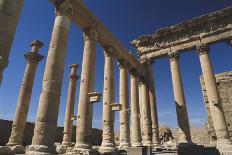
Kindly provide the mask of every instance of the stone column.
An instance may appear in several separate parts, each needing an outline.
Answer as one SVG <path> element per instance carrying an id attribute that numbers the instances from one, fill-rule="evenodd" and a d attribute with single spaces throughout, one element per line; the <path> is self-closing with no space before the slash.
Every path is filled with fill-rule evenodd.
<path id="1" fill-rule="evenodd" d="M 76 64 L 72 64 L 74 65 L 70 65 L 70 76 L 68 92 L 67 103 L 66 107 L 66 111 L 64 127 L 64 132 L 63 138 L 62 145 L 67 146 L 71 146 L 72 134 L 72 127 L 73 123 L 72 118 L 74 114 L 74 109 L 76 93 L 76 86 L 78 77 L 77 72 L 78 65 Z"/>
<path id="2" fill-rule="evenodd" d="M 231 151 L 232 147 L 231 142 L 229 138 L 228 129 L 226 122 L 225 116 L 221 102 L 219 96 L 216 81 L 214 75 L 213 70 L 209 56 L 209 47 L 206 45 L 201 45 L 197 47 L 197 49 L 200 61 L 202 72 L 205 84 L 207 94 L 208 98 L 210 111 L 212 116 L 213 125 L 216 133 L 217 139 L 217 147 L 219 150 L 226 151 L 227 149 Z"/>
<path id="3" fill-rule="evenodd" d="M 129 108 L 128 83 L 128 71 L 124 64 L 124 60 L 123 60 L 119 63 L 120 81 L 120 87 L 119 85 L 120 93 L 119 91 L 120 97 L 119 95 L 120 104 L 122 105 L 122 109 L 120 112 L 120 143 L 119 148 L 121 149 L 125 149 L 130 146 L 130 113 Z"/>
<path id="4" fill-rule="evenodd" d="M 154 146 L 158 146 L 160 145 L 159 134 L 158 116 L 157 109 L 156 98 L 155 93 L 154 78 L 153 65 L 152 67 L 153 61 L 150 61 L 147 65 L 149 77 L 149 97 L 151 113 L 152 130 L 152 142 Z"/>
<path id="5" fill-rule="evenodd" d="M 8 64 L 8 60 L 10 53 L 11 47 L 14 37 L 18 23 L 21 12 L 22 7 L 24 3 L 24 0 L 0 0 L 0 21 L 2 21 L 2 23 L 0 25 L 0 86 L 3 76 L 3 72 L 5 68 L 6 68 Z"/>
<path id="6" fill-rule="evenodd" d="M 173 87 L 175 103 L 176 106 L 177 118 L 179 129 L 179 134 L 180 134 L 178 138 L 179 143 L 186 143 L 191 142 L 190 128 L 187 111 L 186 104 L 183 87 L 180 70 L 179 65 L 179 55 L 176 51 L 175 53 L 173 52 L 174 53 L 169 53 L 169 58 L 171 70 Z"/>
<path id="7" fill-rule="evenodd" d="M 33 87 L 34 83 L 34 79 L 38 63 L 42 60 L 44 56 L 38 54 L 39 50 L 43 45 L 43 43 L 37 40 L 36 40 L 31 43 L 32 50 L 24 55 L 28 63 L 27 64 L 19 95 L 18 101 L 16 109 L 15 116 L 13 122 L 11 135 L 7 144 L 7 146 L 14 147 L 12 146 L 20 145 L 22 146 L 23 139 L 26 123 L 29 106 Z"/>
<path id="8" fill-rule="evenodd" d="M 92 112 L 88 93 L 91 93 L 90 92 L 93 87 L 93 82 L 91 82 L 91 81 L 95 80 L 91 77 L 95 71 L 95 67 L 93 67 L 93 63 L 95 62 L 96 56 L 96 51 L 97 31 L 94 29 L 89 29 L 84 31 L 84 41 L 85 41 L 84 45 L 84 49 L 82 67 L 81 79 L 80 90 L 79 98 L 78 113 L 77 119 L 76 140 L 76 144 L 74 150 L 73 149 L 74 152 L 79 151 L 87 151 L 91 149 L 92 148 L 91 139 L 92 139 L 91 134 L 92 128 L 90 128 L 90 123 L 93 123 L 88 121 L 90 120 L 90 115 L 92 115 Z"/>
<path id="9" fill-rule="evenodd" d="M 141 111 L 143 127 L 141 128 L 143 129 L 142 134 L 143 132 L 142 138 L 142 142 L 143 146 L 152 146 L 151 131 L 151 118 L 150 105 L 149 101 L 148 86 L 148 81 L 144 79 L 143 78 L 140 82 L 142 103 L 142 111 Z"/>
<path id="10" fill-rule="evenodd" d="M 70 27 L 70 20 L 68 16 L 71 12 L 71 6 L 67 4 L 67 0 L 57 6 L 55 22 L 49 48 L 47 61 L 46 65 L 43 79 L 42 92 L 40 97 L 38 109 L 35 124 L 34 135 L 32 141 L 32 145 L 27 148 L 27 154 L 37 154 L 46 152 L 53 153 L 55 150 L 54 145 L 56 133 L 57 124 L 61 92 L 65 60 L 66 56 L 66 52 L 68 35 Z"/>
<path id="11" fill-rule="evenodd" d="M 131 102 L 132 124 L 132 142 L 132 146 L 136 147 L 141 146 L 142 146 L 141 140 L 142 140 L 141 130 L 140 117 L 139 100 L 138 84 L 138 80 L 136 76 L 135 75 L 131 75 Z"/>
<path id="12" fill-rule="evenodd" d="M 143 121 L 142 123 L 143 119 L 142 106 L 142 95 L 141 86 L 141 82 L 138 81 L 138 85 L 139 95 L 139 105 L 140 115 L 140 119 L 141 133 L 142 137 L 144 135 L 143 132 Z"/>
<path id="13" fill-rule="evenodd" d="M 105 60 L 104 79 L 104 85 L 103 104 L 103 132 L 102 136 L 103 138 L 101 146 L 99 150 L 100 152 L 105 153 L 111 153 L 116 151 L 115 143 L 114 138 L 114 113 L 112 110 L 112 106 L 114 102 L 115 97 L 114 82 L 114 58 L 112 55 L 114 49 L 111 47 L 106 47 L 104 51 L 105 55 Z"/>

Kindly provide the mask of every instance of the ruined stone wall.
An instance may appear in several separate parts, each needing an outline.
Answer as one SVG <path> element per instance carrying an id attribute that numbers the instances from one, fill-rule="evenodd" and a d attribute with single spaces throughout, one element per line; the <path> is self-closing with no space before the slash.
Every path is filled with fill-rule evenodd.
<path id="1" fill-rule="evenodd" d="M 228 72 L 226 72 L 219 74 L 217 74 L 215 75 L 220 97 L 225 114 L 227 123 L 228 126 L 231 139 L 232 139 L 232 71 Z M 210 142 L 212 144 L 214 144 L 216 140 L 216 135 L 213 126 L 212 117 L 209 108 L 209 104 L 207 94 L 205 87 L 204 81 L 202 77 L 200 77 L 200 78 L 202 89 L 205 105 L 208 117 L 208 121 L 206 125 L 206 127 L 208 131 Z"/>
<path id="2" fill-rule="evenodd" d="M 12 121 L 4 120 L 0 119 L 0 146 L 5 146 L 5 145 L 8 141 L 11 133 L 12 123 Z M 23 145 L 26 146 L 31 144 L 33 134 L 34 130 L 34 123 L 31 123 L 27 122 L 25 132 L 24 134 Z M 95 145 L 100 145 L 102 140 L 102 130 L 96 129 L 92 129 L 93 135 L 92 143 Z M 56 133 L 56 142 L 62 142 L 63 134 L 63 127 L 58 127 Z M 74 125 L 72 132 L 73 130 L 72 138 L 72 142 L 75 142 L 76 138 L 76 132 L 75 134 L 76 128 Z"/>

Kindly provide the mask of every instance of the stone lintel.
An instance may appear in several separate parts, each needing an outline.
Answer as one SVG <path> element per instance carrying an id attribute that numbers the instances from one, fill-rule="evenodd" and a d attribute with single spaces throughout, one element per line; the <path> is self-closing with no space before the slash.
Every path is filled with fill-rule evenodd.
<path id="1" fill-rule="evenodd" d="M 98 17 L 94 16 L 84 4 L 83 1 L 75 0 L 68 1 L 72 7 L 72 14 L 70 18 L 73 22 L 83 30 L 95 26 L 98 32 L 98 41 L 101 45 L 103 47 L 107 46 L 111 46 L 115 49 L 113 54 L 116 59 L 126 59 L 130 65 L 134 68 L 136 68 L 141 75 L 145 75 L 145 69 L 143 65 L 135 58 L 131 55 L 128 51 L 113 35 L 97 18 Z M 55 6 L 57 1 L 59 0 L 50 0 L 50 2 L 54 4 Z"/>
<path id="2" fill-rule="evenodd" d="M 122 105 L 117 103 L 113 103 L 115 104 L 110 104 L 112 111 L 115 111 L 113 112 L 117 111 L 121 111 L 122 109 Z"/>
<path id="3" fill-rule="evenodd" d="M 153 59 L 157 58 L 166 57 L 170 51 L 178 51 L 182 52 L 184 51 L 195 50 L 197 45 L 202 44 L 206 44 L 210 45 L 219 42 L 225 42 L 230 40 L 232 32 L 232 21 L 230 20 L 232 17 L 232 6 L 227 8 L 223 9 L 216 12 L 195 18 L 176 25 L 171 26 L 163 29 L 157 30 L 153 35 L 142 36 L 137 39 L 132 41 L 131 44 L 136 48 L 139 55 L 141 59 L 153 58 Z"/>
<path id="4" fill-rule="evenodd" d="M 88 93 L 88 94 L 90 98 L 90 103 L 94 103 L 102 101 L 101 100 L 102 94 L 98 92 L 94 92 L 92 93 Z"/>

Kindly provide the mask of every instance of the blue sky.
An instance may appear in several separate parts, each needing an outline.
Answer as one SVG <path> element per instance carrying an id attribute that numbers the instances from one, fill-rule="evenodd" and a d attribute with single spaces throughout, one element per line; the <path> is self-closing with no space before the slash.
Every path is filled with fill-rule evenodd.
<path id="1" fill-rule="evenodd" d="M 196 0 L 192 1 L 180 0 L 94 0 L 82 0 L 88 7 L 105 25 L 123 44 L 129 51 L 134 51 L 129 42 L 140 35 L 153 33 L 157 29 L 178 23 L 188 19 L 218 10 L 232 5 L 232 1 L 224 0 Z M 38 65 L 28 118 L 28 121 L 35 121 L 39 98 L 41 91 L 43 74 L 54 21 L 54 7 L 50 4 L 48 0 L 25 0 L 25 4 L 21 16 L 17 31 L 11 51 L 8 68 L 4 71 L 4 77 L 2 85 L 0 89 L 0 118 L 7 119 L 13 119 L 18 96 L 26 64 L 23 54 L 30 50 L 30 44 L 32 40 L 39 39 L 44 43 L 44 47 L 39 52 L 46 57 Z M 199 61 L 198 57 L 195 51 L 192 51 L 181 54 L 180 64 L 190 122 L 193 125 L 203 126 L 206 121 L 206 116 L 199 79 L 201 73 Z M 164 124 L 173 127 L 177 126 L 175 107 L 174 103 L 169 62 L 166 57 L 155 62 L 154 67 L 154 72 L 159 121 L 160 124 Z M 58 125 L 63 125 L 68 85 L 69 65 L 73 63 L 78 63 L 81 67 L 83 51 L 83 40 L 82 33 L 79 28 L 72 24 L 69 37 L 64 77 L 59 115 Z M 224 43 L 222 43 L 211 46 L 211 58 L 215 73 L 219 73 L 232 70 L 232 48 Z M 95 86 L 97 92 L 102 92 L 103 88 L 104 59 L 102 50 L 100 46 L 97 47 L 96 83 Z M 102 103 L 98 103 L 94 105 L 93 127 L 101 128 L 102 112 Z M 116 98 L 115 102 L 118 102 L 118 90 L 119 80 L 118 68 L 115 62 L 115 86 Z M 78 80 L 75 112 L 77 113 L 79 93 L 79 82 Z M 119 118 L 117 113 L 116 120 L 116 129 L 119 125 Z M 79 69 L 78 74 L 82 73 Z"/>

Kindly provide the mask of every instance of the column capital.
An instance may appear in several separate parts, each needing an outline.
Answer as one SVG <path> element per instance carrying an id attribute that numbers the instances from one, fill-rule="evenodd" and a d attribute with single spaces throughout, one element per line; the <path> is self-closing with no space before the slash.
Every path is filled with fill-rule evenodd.
<path id="1" fill-rule="evenodd" d="M 38 53 L 40 48 L 43 47 L 43 43 L 42 42 L 38 40 L 33 40 L 35 41 L 32 41 L 31 45 L 30 45 L 32 49 L 31 48 L 31 52 L 36 53 Z"/>
<path id="2" fill-rule="evenodd" d="M 77 74 L 77 70 L 79 67 L 79 65 L 77 64 L 73 64 L 69 66 L 70 70 L 70 79 L 77 80 L 79 79 L 79 76 Z"/>
<path id="3" fill-rule="evenodd" d="M 132 68 L 130 71 L 131 75 L 131 78 L 134 78 L 139 76 L 139 73 L 136 68 Z"/>
<path id="4" fill-rule="evenodd" d="M 226 44 L 232 46 L 232 36 L 231 36 L 226 39 Z"/>
<path id="5" fill-rule="evenodd" d="M 119 59 L 117 65 L 118 63 L 119 69 L 127 69 L 127 66 L 128 62 L 124 59 Z"/>
<path id="6" fill-rule="evenodd" d="M 61 1 L 57 1 L 55 4 L 55 12 L 56 16 L 71 16 L 73 13 L 73 8 L 71 4 L 66 0 L 59 0 Z"/>
<path id="7" fill-rule="evenodd" d="M 206 44 L 200 44 L 202 45 L 197 45 L 196 48 L 198 54 L 200 57 L 200 55 L 208 53 L 210 49 L 208 45 Z"/>
<path id="8" fill-rule="evenodd" d="M 31 47 L 35 47 L 34 46 L 39 48 L 43 47 L 43 43 L 39 40 L 33 40 L 31 44 L 30 45 Z"/>
<path id="9" fill-rule="evenodd" d="M 103 50 L 105 57 L 112 57 L 114 52 L 115 52 L 115 48 L 112 46 L 105 46 L 104 48 L 104 52 Z"/>
<path id="10" fill-rule="evenodd" d="M 0 69 L 3 68 L 7 67 L 9 62 L 9 60 L 1 56 L 0 57 Z"/>
<path id="11" fill-rule="evenodd" d="M 24 56 L 28 63 L 36 63 L 36 64 L 44 58 L 44 56 L 37 53 L 32 52 L 28 52 L 24 54 Z"/>
<path id="12" fill-rule="evenodd" d="M 138 78 L 138 86 L 140 87 L 142 83 L 148 85 L 149 82 L 145 76 L 142 76 Z"/>
<path id="13" fill-rule="evenodd" d="M 97 41 L 98 37 L 98 33 L 96 29 L 92 28 L 87 28 L 89 29 L 85 29 L 83 34 L 84 36 L 84 41 Z"/>
<path id="14" fill-rule="evenodd" d="M 168 55 L 170 63 L 172 61 L 177 61 L 179 58 L 179 52 L 169 52 Z"/>
<path id="15" fill-rule="evenodd" d="M 155 60 L 151 58 L 147 58 L 146 60 L 141 61 L 142 64 L 147 65 L 154 65 L 152 64 L 156 61 Z"/>

